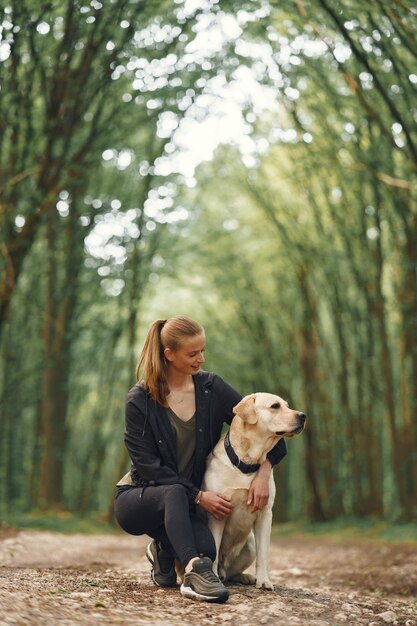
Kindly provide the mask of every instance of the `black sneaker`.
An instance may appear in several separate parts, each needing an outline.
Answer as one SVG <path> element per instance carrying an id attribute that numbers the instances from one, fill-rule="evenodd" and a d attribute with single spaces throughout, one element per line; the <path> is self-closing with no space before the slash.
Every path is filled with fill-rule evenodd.
<path id="1" fill-rule="evenodd" d="M 213 572 L 211 559 L 207 557 L 203 557 L 194 561 L 192 567 L 192 571 L 184 574 L 184 581 L 180 588 L 181 594 L 185 597 L 195 600 L 222 603 L 226 602 L 229 596 L 229 592 L 217 576 Z"/>
<path id="2" fill-rule="evenodd" d="M 173 587 L 177 586 L 177 576 L 175 570 L 174 558 L 172 556 L 168 551 L 161 548 L 155 540 L 154 540 L 147 545 L 146 555 L 152 566 L 151 575 L 153 582 L 160 587 Z"/>

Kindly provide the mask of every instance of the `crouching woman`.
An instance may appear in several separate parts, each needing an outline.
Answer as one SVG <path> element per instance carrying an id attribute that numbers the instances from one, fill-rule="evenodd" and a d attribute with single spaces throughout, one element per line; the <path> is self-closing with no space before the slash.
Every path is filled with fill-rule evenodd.
<path id="1" fill-rule="evenodd" d="M 184 578 L 179 591 L 183 596 L 191 599 L 222 603 L 228 599 L 229 592 L 211 568 L 216 556 L 215 542 L 207 524 L 207 513 L 220 520 L 231 514 L 230 499 L 219 493 L 200 490 L 205 468 L 206 458 L 220 438 L 223 423 L 231 424 L 233 409 L 242 397 L 217 375 L 200 369 L 204 362 L 205 334 L 201 325 L 187 317 L 179 316 L 166 320 L 156 320 L 150 327 L 137 367 L 138 383 L 129 391 L 126 404 L 125 443 L 132 462 L 130 472 L 118 482 L 115 503 L 115 517 L 121 528 L 132 535 L 147 535 L 152 538 L 146 553 L 152 567 L 151 574 L 154 583 L 161 587 L 177 587 L 176 558 L 184 569 Z M 268 502 L 268 481 L 272 466 L 280 461 L 286 453 L 284 440 L 280 440 L 261 466 L 252 482 L 249 495 L 254 511 L 263 508 Z"/>

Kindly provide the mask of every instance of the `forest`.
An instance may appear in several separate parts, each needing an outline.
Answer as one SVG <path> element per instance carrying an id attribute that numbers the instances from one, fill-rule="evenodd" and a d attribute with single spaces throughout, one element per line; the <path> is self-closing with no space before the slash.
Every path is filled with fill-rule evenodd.
<path id="1" fill-rule="evenodd" d="M 151 321 L 185 313 L 205 326 L 207 341 L 205 369 L 217 372 L 243 394 L 260 390 L 278 394 L 309 415 L 304 434 L 288 441 L 288 456 L 275 470 L 277 489 L 275 521 L 357 519 L 416 520 L 417 504 L 417 10 L 409 0 L 87 0 L 1 0 L 0 19 L 0 516 L 36 511 L 66 511 L 112 519 L 114 485 L 130 466 L 123 442 L 125 397 L 135 380 L 135 365 Z"/>

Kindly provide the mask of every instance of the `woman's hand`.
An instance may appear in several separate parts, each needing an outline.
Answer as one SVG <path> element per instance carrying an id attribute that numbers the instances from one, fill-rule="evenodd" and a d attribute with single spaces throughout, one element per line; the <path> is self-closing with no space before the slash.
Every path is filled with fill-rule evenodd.
<path id="1" fill-rule="evenodd" d="M 271 462 L 267 459 L 262 464 L 256 474 L 249 488 L 247 504 L 252 506 L 252 513 L 262 509 L 267 505 L 269 498 L 269 480 L 272 468 Z"/>
<path id="2" fill-rule="evenodd" d="M 199 505 L 209 513 L 216 519 L 220 521 L 227 517 L 231 513 L 233 508 L 231 504 L 230 499 L 222 494 L 217 492 L 206 491 L 201 494 L 199 502 Z"/>

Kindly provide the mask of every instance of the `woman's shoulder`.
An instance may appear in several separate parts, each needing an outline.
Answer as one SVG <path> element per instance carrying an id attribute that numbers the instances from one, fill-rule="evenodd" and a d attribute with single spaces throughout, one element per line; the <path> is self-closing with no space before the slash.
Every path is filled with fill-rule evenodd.
<path id="1" fill-rule="evenodd" d="M 138 402 L 146 400 L 148 393 L 143 383 L 138 382 L 128 391 L 127 398 L 127 402 Z"/>
<path id="2" fill-rule="evenodd" d="M 218 374 L 210 371 L 201 370 L 196 376 L 196 380 L 206 389 L 217 391 L 227 388 L 231 388 L 229 384 Z"/>
<path id="3" fill-rule="evenodd" d="M 198 375 L 198 383 L 203 393 L 206 397 L 210 397 L 210 413 L 213 419 L 220 423 L 225 422 L 230 423 L 233 416 L 233 407 L 237 405 L 242 398 L 241 394 L 234 389 L 219 375 L 213 372 L 201 371 Z"/>
<path id="4" fill-rule="evenodd" d="M 203 385 L 205 387 L 209 387 L 213 385 L 217 380 L 221 380 L 220 376 L 213 372 L 204 370 L 200 370 L 194 377 L 197 384 Z"/>

